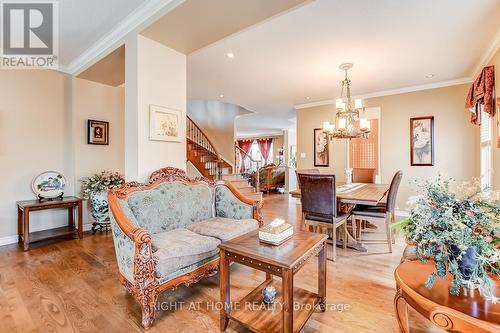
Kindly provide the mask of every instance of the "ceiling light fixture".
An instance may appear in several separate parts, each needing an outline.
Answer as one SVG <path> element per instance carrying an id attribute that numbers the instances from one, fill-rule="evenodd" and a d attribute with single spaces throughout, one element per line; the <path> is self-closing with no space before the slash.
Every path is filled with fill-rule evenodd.
<path id="1" fill-rule="evenodd" d="M 220 93 L 219 98 L 224 98 L 224 96 L 225 95 L 221 94 Z"/>
<path id="2" fill-rule="evenodd" d="M 231 52 L 227 52 L 226 54 L 227 58 L 232 59 L 233 59 L 235 55 L 234 53 L 230 51 Z"/>
<path id="3" fill-rule="evenodd" d="M 430 79 L 435 77 L 435 74 L 430 74 L 426 75 L 426 78 Z"/>
<path id="4" fill-rule="evenodd" d="M 323 124 L 323 130 L 328 136 L 331 139 L 335 138 L 340 139 L 367 138 L 370 131 L 370 121 L 366 118 L 360 118 L 360 113 L 365 111 L 361 99 L 352 100 L 350 88 L 350 79 L 348 79 L 348 70 L 353 67 L 353 63 L 344 63 L 338 67 L 345 72 L 345 77 L 342 83 L 341 94 L 341 98 L 336 99 L 336 124 L 325 121 Z"/>
<path id="5" fill-rule="evenodd" d="M 307 100 L 309 100 L 312 99 L 308 96 L 304 98 Z"/>

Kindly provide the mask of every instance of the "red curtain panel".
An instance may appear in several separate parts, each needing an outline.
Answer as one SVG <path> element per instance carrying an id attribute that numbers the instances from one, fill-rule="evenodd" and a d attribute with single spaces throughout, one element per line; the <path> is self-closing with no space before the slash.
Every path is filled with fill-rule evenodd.
<path id="1" fill-rule="evenodd" d="M 238 143 L 238 145 L 244 153 L 245 154 L 240 154 L 240 173 L 244 173 L 246 169 L 245 164 L 244 162 L 247 155 L 250 152 L 253 141 L 249 140 L 239 140 Z"/>
<path id="2" fill-rule="evenodd" d="M 494 66 L 486 66 L 481 72 L 470 88 L 466 101 L 465 107 L 471 110 L 471 123 L 476 124 L 480 124 L 480 106 L 484 104 L 484 111 L 492 117 L 495 115 L 494 76 Z"/>
<path id="3" fill-rule="evenodd" d="M 273 140 L 272 138 L 268 138 L 264 139 L 257 139 L 257 142 L 259 146 L 259 149 L 264 159 L 264 163 L 266 163 L 269 156 L 270 151 Z"/>

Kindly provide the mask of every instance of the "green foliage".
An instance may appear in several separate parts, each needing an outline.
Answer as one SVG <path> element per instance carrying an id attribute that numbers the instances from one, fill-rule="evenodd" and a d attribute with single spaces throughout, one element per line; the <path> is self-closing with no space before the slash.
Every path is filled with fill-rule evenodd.
<path id="1" fill-rule="evenodd" d="M 499 301 L 493 294 L 493 289 L 488 274 L 500 274 L 500 201 L 497 193 L 481 193 L 478 189 L 477 183 L 464 183 L 455 191 L 450 190 L 451 180 L 439 177 L 417 182 L 420 189 L 420 194 L 410 199 L 411 208 L 409 217 L 392 226 L 395 232 L 402 233 L 409 243 L 416 244 L 418 259 L 426 263 L 431 258 L 435 264 L 435 271 L 427 278 L 426 287 L 431 288 L 436 278 L 444 278 L 448 272 L 454 277 L 450 287 L 450 294 L 459 295 L 462 288 L 465 291 L 472 289 L 478 289 L 488 300 Z"/>
<path id="2" fill-rule="evenodd" d="M 80 180 L 82 184 L 81 194 L 83 199 L 88 199 L 91 193 L 95 193 L 109 190 L 122 185 L 125 181 L 124 176 L 117 172 L 105 171 L 100 172 L 102 173 L 97 173 L 89 177 L 85 177 Z"/>

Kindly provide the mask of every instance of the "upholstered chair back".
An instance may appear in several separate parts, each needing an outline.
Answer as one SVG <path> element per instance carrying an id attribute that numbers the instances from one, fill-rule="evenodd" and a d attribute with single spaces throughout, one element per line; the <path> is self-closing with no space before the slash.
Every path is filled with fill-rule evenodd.
<path id="1" fill-rule="evenodd" d="M 352 172 L 353 179 L 351 180 L 355 183 L 374 183 L 375 181 L 375 169 L 365 168 L 353 168 L 353 174 Z"/>
<path id="2" fill-rule="evenodd" d="M 397 193 L 400 185 L 403 174 L 404 173 L 400 170 L 395 173 L 395 174 L 392 179 L 388 193 L 387 200 L 387 211 L 394 213 L 395 208 L 396 204 Z"/>
<path id="3" fill-rule="evenodd" d="M 297 170 L 297 169 L 295 170 L 297 182 L 298 188 L 300 188 L 300 183 L 299 174 L 320 174 L 320 173 L 319 169 L 305 169 Z"/>
<path id="4" fill-rule="evenodd" d="M 302 212 L 308 215 L 330 218 L 337 216 L 336 185 L 335 184 L 335 175 L 317 174 L 306 174 L 298 173 L 301 187 L 301 200 Z"/>
<path id="5" fill-rule="evenodd" d="M 172 182 L 163 182 L 151 189 L 135 192 L 129 195 L 122 204 L 122 206 L 127 205 L 139 225 L 138 226 L 147 230 L 152 234 L 186 227 L 192 224 L 200 222 L 209 218 L 214 217 L 213 196 L 213 189 L 208 184 L 201 182 L 197 184 L 189 184 L 179 181 Z"/>

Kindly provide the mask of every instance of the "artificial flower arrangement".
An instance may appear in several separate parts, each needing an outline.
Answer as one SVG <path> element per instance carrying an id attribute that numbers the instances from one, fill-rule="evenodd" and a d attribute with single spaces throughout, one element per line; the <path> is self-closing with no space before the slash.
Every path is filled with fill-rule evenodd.
<path id="1" fill-rule="evenodd" d="M 433 259 L 435 268 L 426 281 L 425 286 L 430 289 L 437 278 L 444 278 L 449 271 L 453 279 L 450 286 L 450 293 L 454 295 L 460 295 L 462 289 L 465 295 L 469 291 L 477 289 L 483 297 L 496 303 L 500 300 L 493 294 L 494 287 L 491 280 L 490 275 L 500 275 L 500 197 L 498 192 L 481 192 L 477 181 L 462 183 L 454 192 L 450 188 L 451 180 L 439 177 L 421 181 L 416 181 L 420 191 L 419 195 L 411 198 L 409 203 L 411 208 L 409 217 L 393 225 L 394 229 L 404 234 L 409 245 L 416 245 L 416 257 L 423 263 Z"/>
<path id="2" fill-rule="evenodd" d="M 125 180 L 123 175 L 117 172 L 105 171 L 100 172 L 102 173 L 97 173 L 89 177 L 85 177 L 80 180 L 82 184 L 82 196 L 84 199 L 88 199 L 92 193 L 96 193 L 106 191 L 120 186 L 124 184 Z"/>

